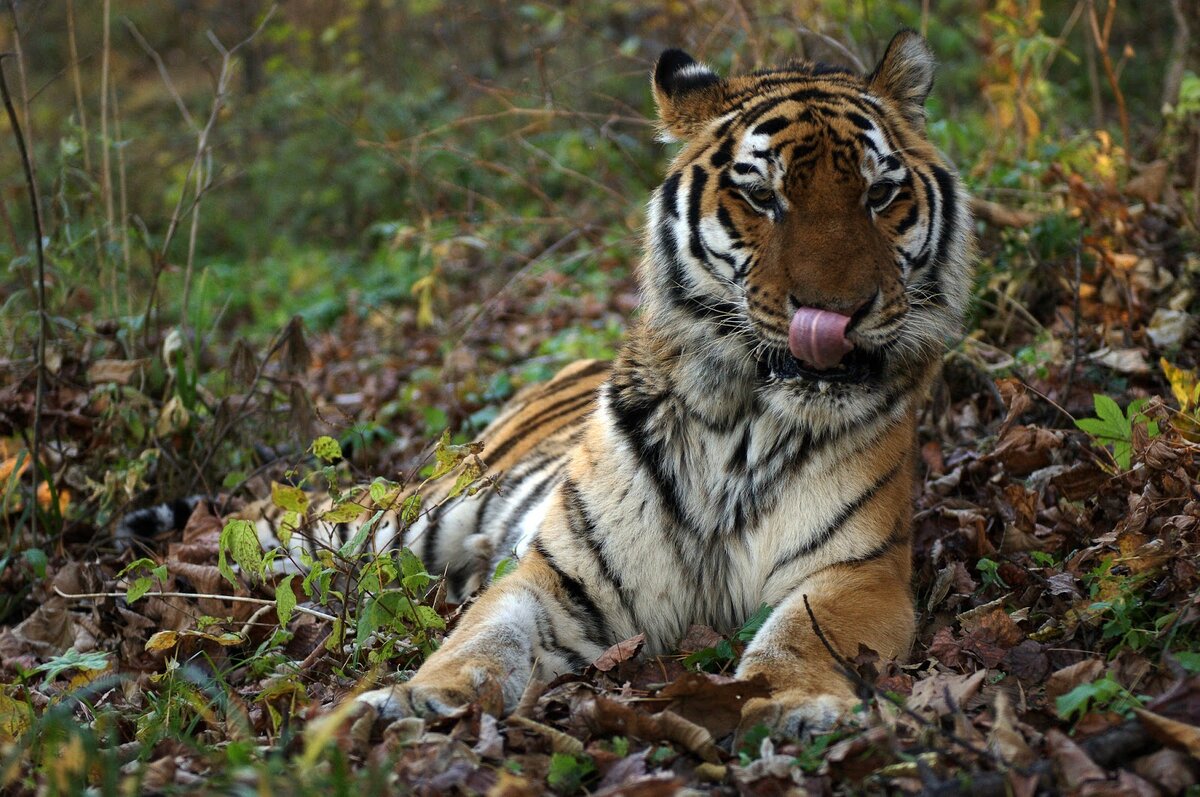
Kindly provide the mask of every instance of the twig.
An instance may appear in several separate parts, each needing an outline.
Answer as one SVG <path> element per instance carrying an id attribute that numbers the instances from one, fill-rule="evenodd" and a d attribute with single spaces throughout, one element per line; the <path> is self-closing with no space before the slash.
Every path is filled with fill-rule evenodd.
<path id="1" fill-rule="evenodd" d="M 109 82 L 111 42 L 110 33 L 111 29 L 110 0 L 104 0 L 102 15 L 102 41 L 100 87 L 101 190 L 105 206 L 106 234 L 106 243 L 110 245 L 113 241 L 114 213 L 111 178 L 110 145 L 108 130 L 108 86 Z"/>
<path id="2" fill-rule="evenodd" d="M 835 39 L 827 35 L 814 30 L 805 25 L 799 25 L 798 30 L 801 34 L 810 36 L 819 39 L 828 46 L 842 54 L 859 73 L 865 74 L 869 71 L 860 58 L 843 44 Z"/>
<path id="3" fill-rule="evenodd" d="M 203 599 L 211 599 L 224 601 L 249 603 L 267 607 L 275 607 L 277 601 L 243 596 L 235 596 L 215 594 L 152 591 L 143 594 L 147 597 L 173 597 Z M 84 593 L 76 594 L 67 593 L 54 585 L 54 592 L 61 597 L 72 600 L 127 597 L 125 593 L 117 592 Z M 332 622 L 338 618 L 326 613 L 299 605 L 294 607 L 294 611 Z"/>
<path id="4" fill-rule="evenodd" d="M 35 488 L 43 470 L 41 452 L 42 439 L 41 430 L 42 413 L 46 383 L 46 345 L 48 334 L 48 319 L 46 311 L 43 230 L 37 191 L 32 165 L 19 121 L 13 105 L 3 70 L 3 59 L 12 55 L 4 52 L 0 57 L 0 94 L 16 139 L 28 190 L 35 231 L 35 246 L 37 266 L 38 333 L 36 363 L 36 388 L 33 427 L 32 456 Z M 38 509 L 35 501 L 30 515 L 33 540 L 38 541 Z"/>
<path id="5" fill-rule="evenodd" d="M 1118 106 L 1118 112 L 1124 147 L 1126 168 L 1130 166 L 1131 153 L 1130 126 L 1125 99 L 1119 87 L 1119 81 L 1114 69 L 1108 48 L 1116 7 L 1116 0 L 1109 0 L 1103 25 L 1099 21 L 1093 0 L 1089 0 L 1088 5 L 1089 20 L 1099 56 Z"/>

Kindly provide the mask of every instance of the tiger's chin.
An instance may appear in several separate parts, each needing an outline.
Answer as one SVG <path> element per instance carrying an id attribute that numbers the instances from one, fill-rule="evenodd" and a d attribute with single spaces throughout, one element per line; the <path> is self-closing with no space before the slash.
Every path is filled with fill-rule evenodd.
<path id="1" fill-rule="evenodd" d="M 881 383 L 887 368 L 887 358 L 882 351 L 856 348 L 850 352 L 838 363 L 832 367 L 821 369 L 812 366 L 796 358 L 784 347 L 769 350 L 760 362 L 760 375 L 770 380 L 789 381 L 802 381 L 810 383 L 823 383 L 830 385 L 870 387 Z"/>

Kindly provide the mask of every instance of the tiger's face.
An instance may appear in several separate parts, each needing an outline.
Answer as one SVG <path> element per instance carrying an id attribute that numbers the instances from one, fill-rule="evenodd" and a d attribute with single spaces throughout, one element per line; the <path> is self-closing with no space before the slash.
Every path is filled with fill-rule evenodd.
<path id="1" fill-rule="evenodd" d="M 969 212 L 957 175 L 926 137 L 924 103 L 933 83 L 933 59 L 923 39 L 908 31 L 897 34 L 877 68 L 866 77 L 805 62 L 725 80 L 680 51 L 665 52 L 655 68 L 654 87 L 663 138 L 685 142 L 650 206 L 648 311 L 719 326 L 721 335 L 743 344 L 763 380 L 795 396 L 843 402 L 929 367 L 960 324 L 970 284 Z"/>

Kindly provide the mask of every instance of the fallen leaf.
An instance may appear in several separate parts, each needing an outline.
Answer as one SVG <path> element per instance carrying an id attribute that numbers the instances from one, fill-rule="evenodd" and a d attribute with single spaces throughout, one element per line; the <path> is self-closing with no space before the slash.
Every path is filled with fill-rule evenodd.
<path id="1" fill-rule="evenodd" d="M 149 362 L 145 359 L 127 360 L 101 359 L 93 362 L 87 369 L 87 378 L 90 384 L 111 383 L 122 385 L 128 385 L 144 366 Z"/>
<path id="2" fill-rule="evenodd" d="M 1200 727 L 1168 718 L 1147 710 L 1138 708 L 1134 712 L 1142 724 L 1153 737 L 1163 744 L 1187 752 L 1194 757 L 1200 759 Z"/>
<path id="3" fill-rule="evenodd" d="M 635 657 L 645 643 L 645 634 L 638 635 L 614 644 L 605 651 L 593 662 L 593 666 L 599 671 L 608 672 L 619 664 Z"/>
<path id="4" fill-rule="evenodd" d="M 179 633 L 175 631 L 166 630 L 157 632 L 150 637 L 145 644 L 146 651 L 159 651 L 166 650 L 173 647 L 177 644 L 179 637 Z"/>
<path id="5" fill-rule="evenodd" d="M 1106 775 L 1103 769 L 1096 765 L 1078 745 L 1059 730 L 1051 728 L 1047 733 L 1046 738 L 1047 747 L 1056 769 L 1067 788 L 1077 789 L 1089 782 L 1106 780 Z"/>
<path id="6" fill-rule="evenodd" d="M 1059 697 L 1069 692 L 1079 685 L 1092 682 L 1099 678 L 1104 668 L 1103 660 L 1096 658 L 1089 658 L 1057 670 L 1048 677 L 1046 684 L 1046 697 L 1052 703 Z"/>
<path id="7" fill-rule="evenodd" d="M 657 698 L 670 700 L 665 708 L 705 728 L 718 739 L 735 730 L 740 722 L 742 709 L 746 702 L 752 698 L 769 696 L 770 689 L 766 681 L 761 676 L 751 680 L 742 680 L 705 673 L 689 672 L 677 678 L 658 693 Z"/>

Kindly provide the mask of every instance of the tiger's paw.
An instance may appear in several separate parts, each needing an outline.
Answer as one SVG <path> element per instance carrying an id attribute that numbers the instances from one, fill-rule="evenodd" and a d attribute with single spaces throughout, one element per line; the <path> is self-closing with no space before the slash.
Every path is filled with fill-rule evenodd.
<path id="1" fill-rule="evenodd" d="M 827 732 L 839 724 L 852 720 L 855 716 L 854 709 L 861 703 L 855 696 L 847 694 L 815 694 L 806 690 L 785 690 L 774 694 L 769 698 L 756 698 L 747 702 L 743 709 L 739 731 L 740 735 L 761 724 L 770 728 L 773 733 L 793 737 Z"/>
<path id="2" fill-rule="evenodd" d="M 408 717 L 437 718 L 455 715 L 471 703 L 478 703 L 485 712 L 498 715 L 503 711 L 504 703 L 499 684 L 489 673 L 481 669 L 463 669 L 452 679 L 424 679 L 419 672 L 412 681 L 366 692 L 355 698 L 355 703 L 374 714 L 376 724 L 386 724 Z"/>

